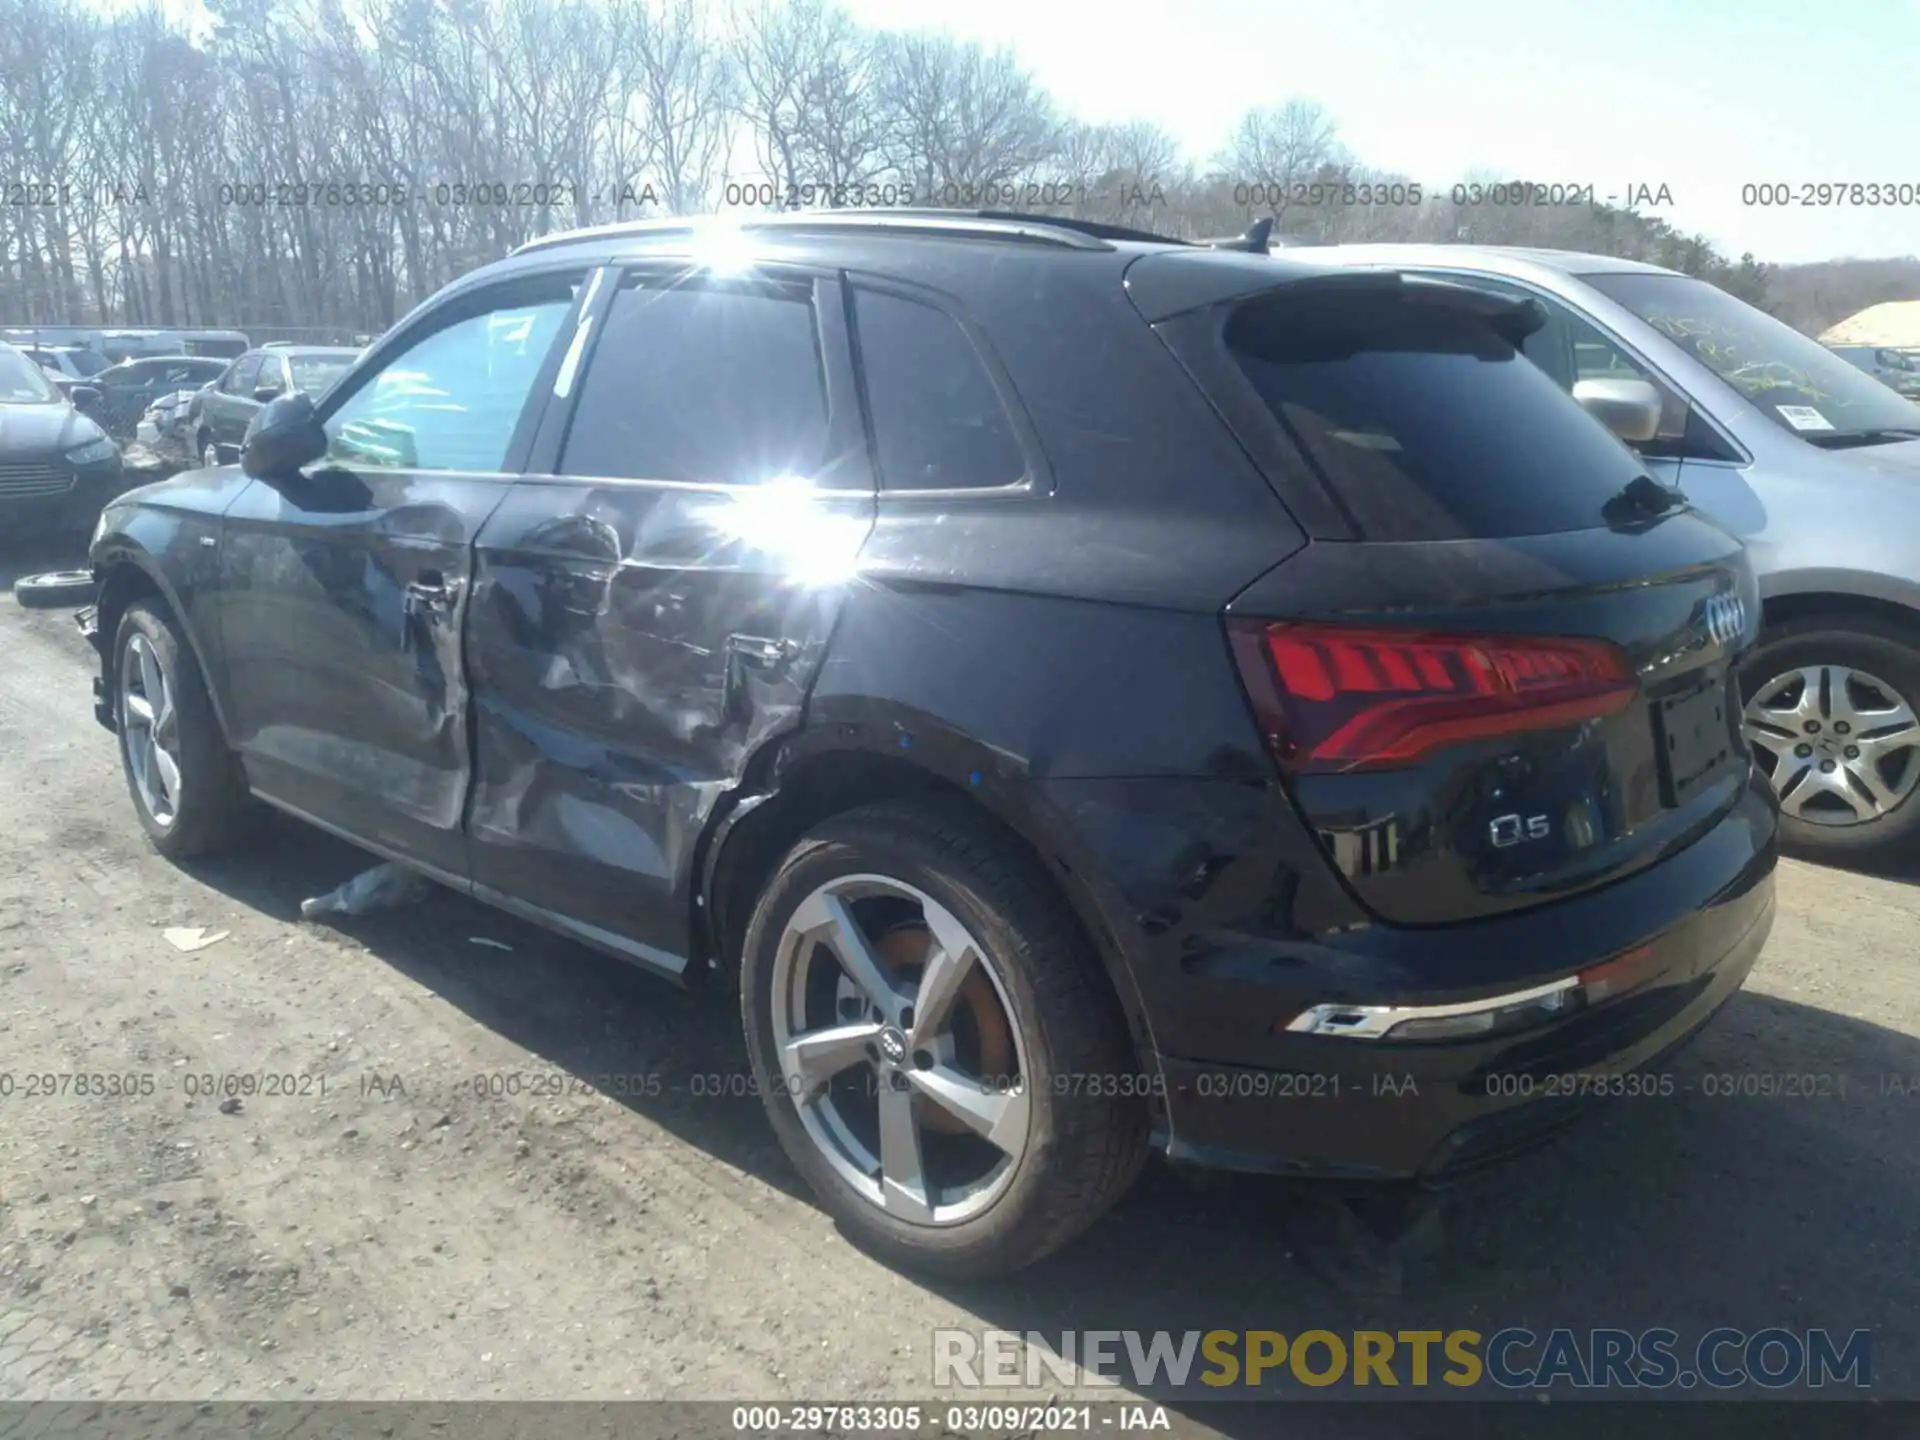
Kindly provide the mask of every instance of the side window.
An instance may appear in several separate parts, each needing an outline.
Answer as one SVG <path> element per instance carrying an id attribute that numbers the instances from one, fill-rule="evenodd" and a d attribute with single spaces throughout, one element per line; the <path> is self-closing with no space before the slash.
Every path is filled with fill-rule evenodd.
<path id="1" fill-rule="evenodd" d="M 238 395 L 250 395 L 260 368 L 261 357 L 257 355 L 242 357 L 229 373 L 221 388 L 226 393 Z"/>
<path id="2" fill-rule="evenodd" d="M 513 304 L 472 314 L 427 333 L 366 378 L 326 419 L 330 459 L 349 465 L 491 473 L 501 470 L 534 382 L 573 303 L 569 285 L 563 283 L 548 296 L 520 295 Z"/>
<path id="3" fill-rule="evenodd" d="M 1702 454 L 1702 441 L 1710 454 L 1719 447 L 1709 431 L 1695 422 L 1688 402 L 1660 377 L 1629 356 L 1613 340 L 1588 321 L 1570 311 L 1563 311 L 1570 347 L 1574 381 L 1606 379 L 1640 379 L 1651 383 L 1662 399 L 1662 419 L 1654 439 L 1634 447 L 1648 456 L 1679 458 Z"/>
<path id="4" fill-rule="evenodd" d="M 883 488 L 897 490 L 1006 487 L 1023 479 L 1028 468 L 1015 431 L 980 355 L 958 320 L 935 307 L 881 292 L 858 290 L 855 299 L 856 327 Z"/>
<path id="5" fill-rule="evenodd" d="M 614 297 L 583 382 L 558 469 L 567 475 L 751 485 L 787 476 L 811 477 L 827 459 L 828 406 L 810 285 L 691 281 L 659 286 L 631 278 Z"/>
<path id="6" fill-rule="evenodd" d="M 278 393 L 284 393 L 286 386 L 283 357 L 270 353 L 262 356 L 259 370 L 250 388 L 250 392 L 262 389 L 271 389 Z"/>

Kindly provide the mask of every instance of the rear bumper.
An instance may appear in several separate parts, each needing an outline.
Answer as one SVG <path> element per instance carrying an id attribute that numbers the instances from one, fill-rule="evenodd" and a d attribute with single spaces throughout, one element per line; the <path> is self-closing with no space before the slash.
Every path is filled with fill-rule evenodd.
<path id="1" fill-rule="evenodd" d="M 1263 858 L 1194 867 L 1191 833 L 1169 803 L 1158 804 L 1182 867 L 1142 865 L 1157 851 L 1138 808 L 1124 819 L 1122 800 L 1141 801 L 1145 782 L 1087 782 L 1077 795 L 1078 818 L 1117 836 L 1101 860 L 1132 859 L 1135 876 L 1189 874 L 1188 889 L 1136 877 L 1128 888 L 1143 929 L 1110 922 L 1136 984 L 1155 1077 L 1157 1139 L 1172 1160 L 1214 1167 L 1356 1181 L 1438 1178 L 1527 1147 L 1602 1103 L 1651 1105 L 1687 1084 L 1661 1067 L 1740 988 L 1772 926 L 1776 823 L 1773 799 L 1757 778 L 1710 828 L 1661 862 L 1591 894 L 1482 921 L 1422 930 L 1376 924 L 1316 893 L 1308 870 Z M 1313 1005 L 1451 1007 L 1527 993 L 1631 953 L 1634 977 L 1623 991 L 1495 1037 L 1410 1042 L 1288 1029 Z M 1209 791 L 1215 843 L 1260 823 L 1251 812 L 1235 821 L 1231 791 Z"/>
<path id="2" fill-rule="evenodd" d="M 1774 917 L 1771 875 L 1737 898 L 1703 913 L 1651 943 L 1671 956 L 1670 966 L 1640 989 L 1572 1020 L 1488 1044 L 1403 1045 L 1338 1038 L 1320 1039 L 1282 1071 L 1162 1058 L 1172 1128 L 1165 1147 L 1171 1159 L 1219 1168 L 1367 1180 L 1450 1177 L 1531 1148 L 1605 1103 L 1649 1105 L 1677 1094 L 1688 1082 L 1662 1069 L 1739 988 L 1762 950 Z"/>

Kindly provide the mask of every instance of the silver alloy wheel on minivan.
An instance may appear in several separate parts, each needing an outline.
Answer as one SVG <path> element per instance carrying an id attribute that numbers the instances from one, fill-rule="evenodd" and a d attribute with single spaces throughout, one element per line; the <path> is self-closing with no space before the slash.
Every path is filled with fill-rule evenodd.
<path id="1" fill-rule="evenodd" d="M 215 468 L 219 465 L 218 450 L 216 444 L 209 439 L 204 445 L 201 458 L 203 468 Z"/>
<path id="2" fill-rule="evenodd" d="M 171 685 L 155 647 L 144 635 L 135 634 L 129 641 L 120 667 L 122 732 L 128 768 L 137 796 L 157 828 L 170 828 L 176 818 L 181 786 L 178 726 Z"/>
<path id="3" fill-rule="evenodd" d="M 888 876 L 862 874 L 839 877 L 817 888 L 796 908 L 779 940 L 772 971 L 772 1033 L 785 1085 L 808 1136 L 840 1177 L 867 1202 L 910 1224 L 949 1227 L 979 1216 L 1007 1190 L 1027 1151 L 1031 1127 L 1026 1051 L 1005 986 L 986 951 L 950 911 L 919 889 Z M 876 917 L 893 919 L 876 935 Z"/>
<path id="4" fill-rule="evenodd" d="M 1913 702 L 1878 677 L 1857 668 L 1829 665 L 1796 668 L 1767 680 L 1754 690 L 1744 712 L 1747 737 L 1771 763 L 1765 764 L 1784 813 L 1810 824 L 1842 828 L 1880 819 L 1909 799 L 1920 780 L 1920 725 Z"/>

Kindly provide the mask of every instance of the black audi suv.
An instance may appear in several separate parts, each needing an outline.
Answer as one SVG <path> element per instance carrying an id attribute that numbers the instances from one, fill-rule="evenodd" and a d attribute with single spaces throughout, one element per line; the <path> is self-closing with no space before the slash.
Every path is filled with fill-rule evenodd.
<path id="1" fill-rule="evenodd" d="M 1776 810 L 1741 741 L 1731 666 L 1757 632 L 1757 589 L 1743 553 L 1515 349 L 1541 317 L 1531 303 L 1389 271 L 1356 273 L 1093 225 L 997 214 L 867 213 L 613 227 L 544 238 L 450 286 L 374 346 L 322 399 L 280 398 L 249 426 L 238 466 L 188 472 L 115 503 L 94 548 L 98 716 L 117 736 L 138 821 L 170 857 L 235 843 L 259 801 L 678 982 L 736 987 L 757 1090 L 790 1158 L 849 1232 L 894 1261 L 969 1276 L 1022 1266 L 1065 1242 L 1123 1193 L 1145 1157 L 1342 1181 L 1434 1184 L 1542 1138 L 1598 1096 L 1671 1092 L 1659 1068 L 1740 986 L 1771 927 Z"/>

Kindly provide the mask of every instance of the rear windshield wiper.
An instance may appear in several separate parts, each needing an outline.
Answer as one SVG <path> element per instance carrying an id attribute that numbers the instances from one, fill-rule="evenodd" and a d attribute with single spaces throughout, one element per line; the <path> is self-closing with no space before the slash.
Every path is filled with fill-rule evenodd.
<path id="1" fill-rule="evenodd" d="M 1876 428 L 1801 435 L 1809 443 L 1825 449 L 1843 449 L 1920 439 L 1920 430 L 1901 428 Z"/>

